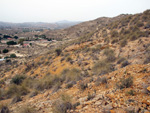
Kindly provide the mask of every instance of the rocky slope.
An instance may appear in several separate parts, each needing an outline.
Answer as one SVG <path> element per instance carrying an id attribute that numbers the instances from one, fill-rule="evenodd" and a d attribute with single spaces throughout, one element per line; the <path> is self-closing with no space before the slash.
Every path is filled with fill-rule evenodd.
<path id="1" fill-rule="evenodd" d="M 6 104 L 11 112 L 17 113 L 15 112 L 23 113 L 26 111 L 32 112 L 47 113 L 52 112 L 60 113 L 71 112 L 75 113 L 82 112 L 114 113 L 126 113 L 135 112 L 146 113 L 150 112 L 150 63 L 150 25 L 149 21 L 150 17 L 150 9 L 140 14 L 132 15 L 121 15 L 115 18 L 102 18 L 89 22 L 79 24 L 68 29 L 57 31 L 56 37 L 63 32 L 64 34 L 60 35 L 63 40 L 54 47 L 47 53 L 18 65 L 13 65 L 6 71 L 1 71 L 0 86 L 1 87 L 0 94 L 1 103 Z"/>

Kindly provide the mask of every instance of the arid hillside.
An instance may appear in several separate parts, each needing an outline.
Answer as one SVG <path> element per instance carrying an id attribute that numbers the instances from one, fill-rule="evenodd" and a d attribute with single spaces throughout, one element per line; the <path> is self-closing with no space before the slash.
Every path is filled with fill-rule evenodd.
<path id="1" fill-rule="evenodd" d="M 13 113 L 90 113 L 149 113 L 150 111 L 150 20 L 150 10 L 147 10 L 142 13 L 133 15 L 122 15 L 112 18 L 103 17 L 92 21 L 82 23 L 72 27 L 65 29 L 51 31 L 44 31 L 40 34 L 46 34 L 47 37 L 62 40 L 48 45 L 47 48 L 49 51 L 38 56 L 27 59 L 21 63 L 10 64 L 9 68 L 5 69 L 1 69 L 0 77 L 0 103 L 3 103 L 0 107 L 1 110 L 9 111 Z"/>

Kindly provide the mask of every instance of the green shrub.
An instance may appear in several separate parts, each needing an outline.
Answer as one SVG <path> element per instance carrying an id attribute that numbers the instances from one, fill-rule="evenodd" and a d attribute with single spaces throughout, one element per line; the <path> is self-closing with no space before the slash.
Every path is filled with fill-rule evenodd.
<path id="1" fill-rule="evenodd" d="M 8 49 L 4 49 L 3 52 L 4 53 L 8 53 L 10 51 Z"/>
<path id="2" fill-rule="evenodd" d="M 13 77 L 11 81 L 11 83 L 13 83 L 19 85 L 21 84 L 26 77 L 23 75 L 17 75 Z"/>
<path id="3" fill-rule="evenodd" d="M 4 59 L 8 59 L 9 57 L 10 56 L 5 56 Z"/>
<path id="4" fill-rule="evenodd" d="M 11 53 L 10 58 L 16 58 L 17 57 L 16 54 L 12 54 Z"/>
<path id="5" fill-rule="evenodd" d="M 8 40 L 7 45 L 16 45 L 17 43 L 13 41 L 9 41 Z"/>
<path id="6" fill-rule="evenodd" d="M 131 76 L 127 78 L 123 78 L 119 80 L 121 81 L 117 82 L 116 87 L 117 85 L 117 88 L 121 89 L 128 88 L 133 85 L 133 77 Z"/>

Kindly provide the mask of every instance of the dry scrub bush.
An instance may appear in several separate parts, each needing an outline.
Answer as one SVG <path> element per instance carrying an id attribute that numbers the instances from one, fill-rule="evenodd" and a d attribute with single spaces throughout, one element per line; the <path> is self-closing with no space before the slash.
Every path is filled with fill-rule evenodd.
<path id="1" fill-rule="evenodd" d="M 18 113 L 37 113 L 37 111 L 35 110 L 36 109 L 30 106 L 25 106 L 21 108 Z"/>
<path id="2" fill-rule="evenodd" d="M 9 98 L 16 95 L 25 95 L 29 93 L 29 91 L 27 87 L 23 86 L 18 86 L 14 84 L 11 84 L 5 92 L 6 99 L 7 98 Z"/>
<path id="3" fill-rule="evenodd" d="M 100 75 L 106 74 L 110 72 L 114 71 L 114 67 L 110 62 L 109 64 L 106 60 L 102 60 L 102 61 L 97 62 L 93 67 L 92 69 L 95 74 Z"/>
<path id="4" fill-rule="evenodd" d="M 116 85 L 117 87 L 117 88 L 121 89 L 128 88 L 133 85 L 133 77 L 131 76 L 127 78 L 121 78 L 119 82 L 118 81 Z"/>
<path id="5" fill-rule="evenodd" d="M 10 111 L 7 105 L 1 104 L 0 105 L 0 113 L 10 113 Z"/>
<path id="6" fill-rule="evenodd" d="M 72 109 L 72 105 L 70 96 L 66 94 L 62 94 L 60 99 L 56 100 L 53 104 L 52 107 L 52 111 L 55 113 L 67 113 L 67 109 L 68 110 Z"/>
<path id="7" fill-rule="evenodd" d="M 67 69 L 63 70 L 62 74 L 61 72 L 62 78 L 62 80 L 66 82 L 73 81 L 77 81 L 82 79 L 81 72 L 79 69 L 73 68 L 74 69 L 69 69 L 71 70 Z"/>

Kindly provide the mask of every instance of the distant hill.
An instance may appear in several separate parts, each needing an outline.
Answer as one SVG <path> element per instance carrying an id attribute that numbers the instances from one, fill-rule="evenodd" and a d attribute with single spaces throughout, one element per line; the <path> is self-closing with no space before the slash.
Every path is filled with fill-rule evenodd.
<path id="1" fill-rule="evenodd" d="M 80 23 L 80 22 L 65 21 L 60 21 L 58 22 L 53 23 L 39 22 L 31 22 L 17 23 L 4 22 L 0 22 L 0 28 L 38 28 L 53 29 L 61 29 L 69 27 Z"/>

